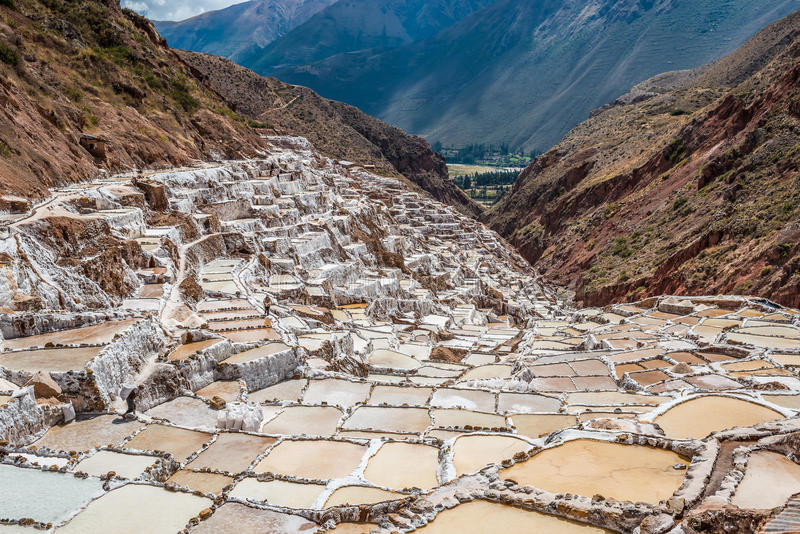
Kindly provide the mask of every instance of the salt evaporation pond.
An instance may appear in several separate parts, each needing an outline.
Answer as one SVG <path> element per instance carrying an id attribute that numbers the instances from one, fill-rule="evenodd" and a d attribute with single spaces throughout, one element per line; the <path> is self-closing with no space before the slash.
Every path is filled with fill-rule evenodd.
<path id="1" fill-rule="evenodd" d="M 210 499 L 185 493 L 167 491 L 161 488 L 145 485 L 129 484 L 110 492 L 93 502 L 66 525 L 56 530 L 60 534 L 85 534 L 91 532 L 102 532 L 106 534 L 172 534 L 183 529 L 190 519 L 212 504 Z"/>
<path id="2" fill-rule="evenodd" d="M 325 507 L 331 507 L 347 505 L 353 505 L 370 504 L 399 499 L 405 497 L 403 494 L 388 491 L 381 489 L 362 486 L 345 486 L 334 491 L 325 504 Z"/>
<path id="3" fill-rule="evenodd" d="M 251 463 L 272 444 L 276 442 L 274 438 L 256 436 L 240 433 L 220 433 L 215 442 L 204 451 L 187 466 L 191 469 L 200 469 L 207 468 L 230 473 L 239 473 L 246 470 Z"/>
<path id="4" fill-rule="evenodd" d="M 738 427 L 747 427 L 755 424 L 784 418 L 780 413 L 760 405 L 730 397 L 714 396 L 702 396 L 680 403 L 655 419 L 655 423 L 661 426 L 667 436 L 674 438 L 704 438 L 713 432 Z"/>
<path id="5" fill-rule="evenodd" d="M 125 448 L 140 450 L 153 450 L 166 452 L 172 455 L 176 461 L 182 462 L 189 456 L 198 450 L 212 438 L 211 434 L 157 424 L 151 424 L 125 444 Z"/>
<path id="6" fill-rule="evenodd" d="M 227 503 L 217 509 L 211 518 L 202 522 L 196 527 L 191 530 L 191 534 L 254 534 L 277 533 L 300 533 L 307 532 L 311 534 L 317 530 L 318 525 L 298 516 L 266 510 L 262 510 L 237 503 Z"/>
<path id="7" fill-rule="evenodd" d="M 285 408 L 280 414 L 262 427 L 261 432 L 269 434 L 290 435 L 325 436 L 333 436 L 336 432 L 338 423 L 343 414 L 338 408 L 332 407 L 293 406 Z"/>
<path id="8" fill-rule="evenodd" d="M 769 509 L 783 506 L 789 498 L 796 493 L 800 493 L 800 466 L 779 453 L 767 451 L 755 451 L 750 453 L 747 464 L 744 477 L 738 486 L 732 500 L 733 504 L 741 508 L 754 509 Z"/>
<path id="9" fill-rule="evenodd" d="M 32 469 L 21 468 L 0 464 L 0 517 L 10 519 L 32 518 L 39 522 L 50 523 L 57 523 L 67 519 L 93 498 L 102 493 L 102 481 L 93 478 L 81 479 L 70 474 L 56 473 Z"/>
<path id="10" fill-rule="evenodd" d="M 145 425 L 137 421 L 124 421 L 116 415 L 104 415 L 88 419 L 82 419 L 74 421 L 66 425 L 51 427 L 42 438 L 35 442 L 36 447 L 46 447 L 54 450 L 69 451 L 86 451 L 106 445 L 116 445 Z"/>
<path id="11" fill-rule="evenodd" d="M 220 494 L 224 488 L 233 482 L 233 478 L 225 475 L 213 473 L 184 470 L 180 470 L 171 476 L 167 481 L 178 485 L 187 487 L 194 491 L 199 491 L 205 494 Z"/>
<path id="12" fill-rule="evenodd" d="M 379 450 L 369 461 L 363 478 L 377 485 L 397 489 L 412 488 L 429 489 L 438 485 L 437 472 L 439 465 L 439 450 L 433 446 L 396 442 L 383 444 Z"/>
<path id="13" fill-rule="evenodd" d="M 352 473 L 360 463 L 367 448 L 361 445 L 347 442 L 317 440 L 315 441 L 283 441 L 276 445 L 262 461 L 253 469 L 257 473 L 264 473 L 268 472 L 299 477 L 308 479 L 325 480 L 345 477 Z"/>
<path id="14" fill-rule="evenodd" d="M 144 471 L 148 467 L 154 464 L 157 458 L 152 456 L 140 455 L 123 454 L 110 451 L 98 451 L 97 453 L 79 462 L 74 469 L 75 472 L 83 472 L 91 475 L 100 477 L 112 472 L 123 478 L 132 479 L 138 478 Z"/>
<path id="15" fill-rule="evenodd" d="M 458 476 L 474 472 L 489 464 L 497 463 L 503 460 L 512 458 L 515 454 L 529 450 L 533 447 L 525 441 L 514 437 L 491 435 L 472 435 L 459 437 L 455 442 L 453 449 L 453 463 Z"/>
<path id="16" fill-rule="evenodd" d="M 557 517 L 520 509 L 505 505 L 483 501 L 472 501 L 441 512 L 437 516 L 434 521 L 423 527 L 415 530 L 414 533 L 435 534 L 494 534 L 501 531 L 516 534 L 597 534 L 607 532 L 603 529 L 570 521 Z"/>
<path id="17" fill-rule="evenodd" d="M 590 497 L 599 495 L 625 501 L 657 503 L 672 496 L 682 483 L 688 461 L 672 451 L 657 448 L 635 445 L 627 445 L 588 439 L 578 439 L 540 452 L 531 458 L 502 471 L 501 477 L 512 479 L 522 485 L 529 485 L 553 493 L 570 493 Z"/>
<path id="18" fill-rule="evenodd" d="M 99 354 L 103 347 L 80 347 L 76 348 L 65 348 L 29 350 L 5 353 L 0 356 L 0 366 L 10 370 L 35 372 L 40 371 L 61 372 L 81 370 L 92 359 Z"/>
<path id="19" fill-rule="evenodd" d="M 115 335 L 134 323 L 137 319 L 129 319 L 120 321 L 115 321 L 73 329 L 64 330 L 38 335 L 4 340 L 0 346 L 4 349 L 14 349 L 38 346 L 45 346 L 48 342 L 57 345 L 82 344 L 107 344 L 111 342 Z"/>
<path id="20" fill-rule="evenodd" d="M 326 486 L 318 484 L 307 484 L 278 480 L 274 480 L 261 482 L 254 478 L 246 478 L 238 483 L 229 495 L 231 497 L 259 502 L 265 502 L 277 506 L 282 506 L 290 508 L 305 509 L 311 508 Z"/>

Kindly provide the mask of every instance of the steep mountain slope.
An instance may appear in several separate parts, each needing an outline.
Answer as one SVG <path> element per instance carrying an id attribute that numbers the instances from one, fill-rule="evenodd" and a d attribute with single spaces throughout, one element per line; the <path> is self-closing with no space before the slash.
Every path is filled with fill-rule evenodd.
<path id="1" fill-rule="evenodd" d="M 645 82 L 579 126 L 522 173 L 509 194 L 486 214 L 486 220 L 519 247 L 523 254 L 553 280 L 576 291 L 578 300 L 591 304 L 603 304 L 630 296 L 642 297 L 659 293 L 745 293 L 763 295 L 794 305 L 800 304 L 800 142 L 800 13 L 796 13 L 768 27 L 732 55 L 696 71 L 670 72 Z"/>
<path id="2" fill-rule="evenodd" d="M 309 89 L 286 84 L 273 78 L 264 78 L 227 60 L 214 56 L 185 51 L 177 51 L 181 58 L 211 87 L 225 98 L 227 104 L 236 111 L 258 122 L 265 131 L 279 135 L 291 134 L 305 136 L 323 153 L 334 158 L 374 164 L 383 174 L 394 175 L 400 174 L 441 201 L 452 205 L 464 213 L 475 217 L 482 209 L 449 179 L 444 159 L 433 151 L 424 139 L 411 136 L 346 104 L 324 99 Z"/>
<path id="3" fill-rule="evenodd" d="M 431 37 L 465 17 L 491 4 L 494 0 L 340 0 L 312 17 L 308 21 L 266 47 L 257 46 L 237 58 L 241 64 L 259 70 L 266 71 L 288 66 L 312 63 L 334 55 L 371 49 L 380 49 L 396 47 Z"/>
<path id="4" fill-rule="evenodd" d="M 385 50 L 366 49 L 356 53 L 354 46 L 318 61 L 310 61 L 335 51 L 336 46 L 321 45 L 291 56 L 290 51 L 301 47 L 288 35 L 271 44 L 261 58 L 242 56 L 242 63 L 260 73 L 308 86 L 326 97 L 344 101 L 411 132 L 455 146 L 480 141 L 546 151 L 573 126 L 586 118 L 591 110 L 607 102 L 640 81 L 665 70 L 695 67 L 729 53 L 766 25 L 800 7 L 799 0 L 778 0 L 768 3 L 745 0 L 620 0 L 582 0 L 522 2 L 515 0 L 497 0 L 428 39 Z M 307 64 L 290 64 L 308 57 Z M 281 48 L 290 52 L 276 54 Z"/>
<path id="5" fill-rule="evenodd" d="M 263 133 L 307 135 L 331 155 L 377 166 L 381 173 L 399 176 L 401 172 L 443 201 L 451 201 L 473 215 L 479 211 L 448 179 L 445 164 L 423 140 L 321 98 L 308 90 L 274 81 L 265 82 L 271 89 L 251 85 L 252 94 L 223 85 L 219 88 L 229 93 L 227 103 L 205 77 L 166 45 L 149 21 L 129 10 L 122 10 L 116 0 L 63 1 L 57 0 L 18 0 L 9 7 L 4 3 L 0 9 L 0 194 L 34 198 L 47 194 L 48 187 L 95 177 L 101 168 L 112 172 L 182 165 L 199 160 L 231 159 L 256 157 L 270 146 Z M 92 154 L 79 143 L 84 132 L 107 140 L 105 154 Z M 265 131 L 257 120 L 267 108 L 272 130 Z M 6 210 L 14 200 L 5 196 L 0 201 L 0 210 Z M 248 99 L 267 107 L 261 110 L 244 105 Z M 261 79 L 248 71 L 242 79 Z M 271 99 L 289 96 L 273 106 Z"/>
<path id="6" fill-rule="evenodd" d="M 238 54 L 255 46 L 264 47 L 271 42 L 287 33 L 336 1 L 337 0 L 252 0 L 220 10 L 205 13 L 183 21 L 155 21 L 154 24 L 159 33 L 164 37 L 172 48 L 193 50 L 236 59 Z"/>
<path id="7" fill-rule="evenodd" d="M 199 84 L 153 29 L 149 21 L 111 1 L 16 0 L 0 6 L 0 188 L 2 192 L 34 197 L 46 194 L 48 186 L 95 177 L 99 168 L 115 171 L 146 167 L 182 165 L 199 159 L 254 157 L 267 144 L 241 117 L 235 117 L 219 97 Z M 95 158 L 78 143 L 83 131 L 108 140 L 105 158 Z"/>

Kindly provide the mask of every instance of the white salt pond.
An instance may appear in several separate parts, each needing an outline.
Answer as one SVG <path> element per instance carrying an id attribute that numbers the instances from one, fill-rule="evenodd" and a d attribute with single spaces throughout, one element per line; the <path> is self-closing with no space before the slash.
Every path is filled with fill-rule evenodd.
<path id="1" fill-rule="evenodd" d="M 526 451 L 532 448 L 530 444 L 523 440 L 514 437 L 491 435 L 470 435 L 459 437 L 455 442 L 453 449 L 453 464 L 459 476 L 477 471 L 487 465 L 500 462 L 505 459 L 510 459 L 517 453 Z"/>
<path id="2" fill-rule="evenodd" d="M 91 532 L 102 532 L 108 534 L 172 534 L 183 529 L 190 519 L 212 504 L 210 499 L 185 493 L 171 492 L 161 488 L 145 485 L 129 484 L 110 492 L 93 502 L 66 525 L 56 530 L 60 534 L 85 534 Z"/>
<path id="3" fill-rule="evenodd" d="M 99 479 L 91 478 L 83 479 L 75 477 L 71 474 L 43 471 L 36 469 L 26 469 L 0 464 L 0 517 L 10 519 L 32 518 L 37 521 L 47 523 L 56 523 L 65 520 L 93 498 L 102 494 L 102 483 Z"/>
<path id="4" fill-rule="evenodd" d="M 112 472 L 123 478 L 132 479 L 138 478 L 144 471 L 148 467 L 154 464 L 157 458 L 152 456 L 124 454 L 104 450 L 97 452 L 91 456 L 79 462 L 73 469 L 74 472 L 81 472 L 100 477 Z"/>
<path id="5" fill-rule="evenodd" d="M 342 478 L 351 474 L 360 463 L 367 448 L 362 445 L 346 442 L 315 440 L 313 441 L 282 441 L 271 450 L 266 457 L 259 462 L 253 470 L 257 473 L 265 473 L 269 472 L 309 479 L 324 480 Z"/>

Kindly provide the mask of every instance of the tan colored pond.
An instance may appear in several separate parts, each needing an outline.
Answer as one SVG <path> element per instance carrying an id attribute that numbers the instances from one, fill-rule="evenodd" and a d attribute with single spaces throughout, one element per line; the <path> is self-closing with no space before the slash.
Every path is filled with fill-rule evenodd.
<path id="1" fill-rule="evenodd" d="M 352 473 L 361 461 L 366 450 L 365 446 L 347 442 L 317 440 L 315 441 L 284 441 L 275 446 L 264 459 L 259 462 L 253 470 L 257 473 L 264 473 L 268 472 L 310 479 L 321 480 L 340 478 L 347 476 Z"/>
<path id="2" fill-rule="evenodd" d="M 668 437 L 677 438 L 704 438 L 713 432 L 738 427 L 746 427 L 760 423 L 784 418 L 781 414 L 773 410 L 757 404 L 729 397 L 713 396 L 701 396 L 679 404 L 672 408 L 662 415 L 656 418 L 654 422 L 660 425 Z"/>
<path id="3" fill-rule="evenodd" d="M 498 411 L 504 413 L 537 413 L 558 412 L 562 402 L 556 398 L 541 395 L 524 393 L 500 393 L 498 400 Z"/>
<path id="4" fill-rule="evenodd" d="M 775 349 L 800 349 L 800 339 L 790 339 L 782 337 L 776 337 L 760 335 L 737 333 L 732 333 L 728 334 L 728 342 L 750 345 L 755 347 Z"/>
<path id="5" fill-rule="evenodd" d="M 98 477 L 103 476 L 112 471 L 122 478 L 135 479 L 139 477 L 144 471 L 148 467 L 154 464 L 157 458 L 152 456 L 124 454 L 111 451 L 102 450 L 79 462 L 73 469 L 74 472 L 82 472 Z"/>
<path id="6" fill-rule="evenodd" d="M 106 415 L 87 419 L 77 420 L 65 425 L 51 427 L 42 438 L 35 442 L 36 447 L 47 447 L 54 450 L 71 451 L 87 451 L 99 447 L 109 445 L 119 445 L 122 441 L 145 425 L 137 421 L 124 422 L 120 417 L 112 415 Z"/>
<path id="7" fill-rule="evenodd" d="M 469 389 L 454 389 L 442 388 L 435 391 L 431 399 L 431 405 L 436 407 L 445 408 L 461 408 L 486 412 L 495 412 L 496 397 L 493 393 L 485 391 Z"/>
<path id="8" fill-rule="evenodd" d="M 357 407 L 351 416 L 345 421 L 343 428 L 349 430 L 365 430 L 372 429 L 403 433 L 422 433 L 430 424 L 430 417 L 426 408 L 407 408 L 373 407 Z"/>
<path id="9" fill-rule="evenodd" d="M 335 407 L 321 407 L 293 406 L 286 408 L 276 417 L 262 427 L 261 432 L 269 434 L 321 436 L 333 436 L 336 432 L 338 423 L 343 414 L 341 410 Z"/>
<path id="10" fill-rule="evenodd" d="M 305 484 L 279 480 L 261 482 L 254 478 L 246 478 L 238 483 L 229 495 L 231 497 L 256 501 L 264 501 L 273 505 L 301 509 L 311 508 L 316 500 L 325 488 L 325 485 L 313 484 Z"/>
<path id="11" fill-rule="evenodd" d="M 209 400 L 216 396 L 217 396 L 223 399 L 227 402 L 233 402 L 238 400 L 240 390 L 239 381 L 216 381 L 201 389 L 196 391 L 196 394 Z"/>
<path id="12" fill-rule="evenodd" d="M 140 450 L 151 450 L 167 452 L 172 455 L 178 463 L 184 461 L 187 457 L 201 449 L 211 439 L 212 435 L 204 432 L 189 430 L 156 424 L 151 424 L 125 444 L 125 448 Z"/>
<path id="13" fill-rule="evenodd" d="M 270 328 L 253 328 L 255 329 L 223 331 L 219 331 L 218 333 L 233 343 L 253 343 L 266 340 L 275 341 L 279 341 L 281 337 L 274 329 Z"/>
<path id="14" fill-rule="evenodd" d="M 222 320 L 216 321 L 209 323 L 209 329 L 216 332 L 220 332 L 232 330 L 247 329 L 254 329 L 270 327 L 271 323 L 269 319 L 261 318 L 252 318 L 250 319 L 244 319 Z"/>
<path id="15" fill-rule="evenodd" d="M 64 348 L 29 350 L 0 354 L 0 366 L 10 370 L 35 372 L 40 371 L 61 372 L 82 370 L 89 361 L 99 354 L 103 347 L 81 347 L 79 348 Z"/>
<path id="16" fill-rule="evenodd" d="M 5 340 L 0 344 L 0 348 L 7 349 L 16 349 L 37 346 L 45 346 L 48 342 L 57 345 L 82 344 L 109 344 L 115 335 L 135 323 L 138 319 L 128 319 L 120 321 L 115 321 L 73 329 L 32 336 Z"/>
<path id="17" fill-rule="evenodd" d="M 782 454 L 769 451 L 755 451 L 750 453 L 744 477 L 738 486 L 731 502 L 740 508 L 755 509 L 770 509 L 783 506 L 792 495 L 800 492 L 800 465 L 789 460 Z"/>
<path id="18" fill-rule="evenodd" d="M 213 503 L 210 499 L 180 492 L 170 492 L 154 486 L 129 484 L 108 493 L 94 501 L 65 526 L 56 530 L 61 534 L 84 534 L 88 532 L 102 532 L 112 534 L 140 534 L 144 532 L 151 534 L 172 534 L 183 529 L 190 519 Z"/>
<path id="19" fill-rule="evenodd" d="M 246 363 L 270 356 L 289 349 L 289 347 L 282 343 L 269 343 L 269 344 L 259 347 L 241 352 L 232 356 L 220 363 L 229 364 L 233 364 Z"/>
<path id="20" fill-rule="evenodd" d="M 404 498 L 405 495 L 376 488 L 361 486 L 345 486 L 334 491 L 325 504 L 326 508 L 345 505 L 353 505 L 370 504 Z"/>
<path id="21" fill-rule="evenodd" d="M 795 410 L 800 410 L 800 395 L 768 395 L 763 395 L 763 399 L 774 404 L 778 406 Z"/>
<path id="22" fill-rule="evenodd" d="M 314 534 L 319 526 L 299 516 L 255 508 L 237 503 L 231 502 L 220 506 L 210 518 L 202 522 L 191 530 L 191 534 L 242 534 L 305 533 Z"/>
<path id="23" fill-rule="evenodd" d="M 674 469 L 674 465 L 688 466 L 688 461 L 672 451 L 636 445 L 629 445 L 585 439 L 579 439 L 540 452 L 531 458 L 501 471 L 501 477 L 513 479 L 518 483 L 531 486 L 554 493 L 571 493 L 590 497 L 597 494 L 623 501 L 656 503 L 670 498 L 683 482 L 685 469 Z"/>
<path id="24" fill-rule="evenodd" d="M 275 438 L 256 436 L 240 433 L 220 433 L 215 442 L 199 455 L 187 466 L 191 469 L 199 469 L 206 468 L 235 474 L 245 471 L 252 462 L 271 445 L 275 442 Z"/>
<path id="25" fill-rule="evenodd" d="M 532 511 L 527 511 L 501 504 L 484 501 L 471 501 L 439 513 L 433 522 L 413 532 L 423 534 L 494 534 L 500 531 L 497 525 L 502 525 L 502 532 L 517 534 L 596 534 L 607 532 L 603 529 Z"/>
<path id="26" fill-rule="evenodd" d="M 517 429 L 519 434 L 532 438 L 536 438 L 544 436 L 561 429 L 574 426 L 577 422 L 575 415 L 549 414 L 521 414 L 512 416 L 512 422 Z"/>
<path id="27" fill-rule="evenodd" d="M 487 465 L 497 463 L 505 459 L 511 459 L 516 453 L 526 451 L 532 448 L 530 444 L 523 440 L 511 436 L 489 435 L 468 435 L 457 438 L 453 447 L 453 464 L 459 476 L 477 471 Z"/>
<path id="28" fill-rule="evenodd" d="M 432 413 L 436 426 L 445 428 L 449 427 L 462 428 L 469 426 L 477 428 L 506 428 L 506 420 L 504 416 L 487 413 L 456 409 L 434 409 Z"/>
<path id="29" fill-rule="evenodd" d="M 411 356 L 398 352 L 385 349 L 377 349 L 372 352 L 368 359 L 368 363 L 375 367 L 394 369 L 404 369 L 406 370 L 415 369 L 421 366 L 420 362 Z"/>
<path id="30" fill-rule="evenodd" d="M 417 444 L 390 442 L 383 444 L 378 452 L 368 462 L 364 478 L 376 485 L 400 490 L 415 487 L 422 489 L 429 489 L 438 486 L 437 472 L 439 465 L 439 450 L 435 447 Z"/>
<path id="31" fill-rule="evenodd" d="M 181 486 L 187 487 L 194 491 L 199 491 L 205 494 L 210 494 L 219 495 L 225 487 L 232 483 L 234 479 L 228 476 L 220 474 L 203 472 L 198 472 L 187 470 L 179 470 L 166 481 L 171 482 Z"/>
<path id="32" fill-rule="evenodd" d="M 171 352 L 168 356 L 168 361 L 182 361 L 187 359 L 198 352 L 222 341 L 221 339 L 215 338 L 181 345 Z"/>

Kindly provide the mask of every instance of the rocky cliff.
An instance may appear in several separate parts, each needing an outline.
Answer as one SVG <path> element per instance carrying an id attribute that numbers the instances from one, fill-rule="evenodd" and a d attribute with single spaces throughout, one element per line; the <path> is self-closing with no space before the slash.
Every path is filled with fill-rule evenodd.
<path id="1" fill-rule="evenodd" d="M 765 29 L 734 54 L 698 70 L 667 73 L 645 82 L 571 131 L 557 146 L 534 161 L 518 178 L 511 192 L 484 217 L 520 249 L 526 257 L 554 280 L 576 291 L 578 300 L 591 304 L 603 304 L 620 299 L 664 293 L 696 294 L 724 292 L 763 295 L 794 306 L 800 303 L 800 177 L 800 146 L 796 137 L 800 123 L 800 38 L 800 14 L 795 14 Z"/>

